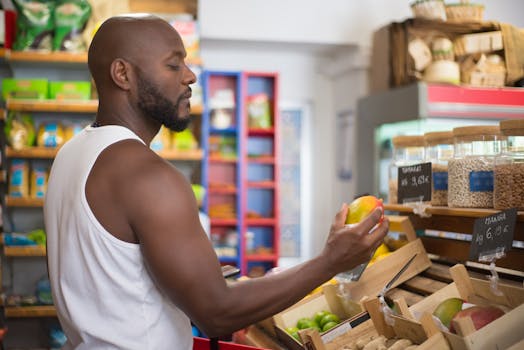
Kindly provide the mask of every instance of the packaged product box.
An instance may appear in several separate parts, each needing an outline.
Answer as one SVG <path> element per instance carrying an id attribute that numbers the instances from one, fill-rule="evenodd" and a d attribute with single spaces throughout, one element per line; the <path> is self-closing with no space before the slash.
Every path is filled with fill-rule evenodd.
<path id="1" fill-rule="evenodd" d="M 91 96 L 91 83 L 88 81 L 50 81 L 49 84 L 49 99 L 66 100 L 90 100 Z"/>
<path id="2" fill-rule="evenodd" d="M 4 100 L 7 100 L 8 98 L 21 99 L 34 99 L 43 100 L 47 98 L 48 92 L 48 81 L 45 79 L 26 79 L 6 78 L 2 80 L 2 95 Z"/>
<path id="3" fill-rule="evenodd" d="M 9 187 L 8 192 L 9 196 L 14 197 L 28 197 L 29 193 L 29 164 L 27 160 L 19 159 L 12 159 L 9 171 Z"/>

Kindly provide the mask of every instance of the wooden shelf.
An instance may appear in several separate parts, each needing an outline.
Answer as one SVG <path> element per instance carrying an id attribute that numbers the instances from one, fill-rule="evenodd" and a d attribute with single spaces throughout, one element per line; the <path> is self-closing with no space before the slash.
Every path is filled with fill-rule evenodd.
<path id="1" fill-rule="evenodd" d="M 431 206 L 426 209 L 426 213 L 433 215 L 453 216 L 475 218 L 483 217 L 491 215 L 500 212 L 500 210 L 491 209 L 473 208 L 453 208 L 437 206 Z M 413 208 L 405 205 L 395 204 L 384 204 L 384 209 L 387 210 L 405 213 L 413 213 Z M 517 220 L 524 222 L 524 211 L 519 211 L 517 215 Z"/>
<path id="2" fill-rule="evenodd" d="M 7 257 L 46 257 L 46 246 L 39 245 L 33 246 L 8 246 L 4 245 L 4 255 Z"/>
<path id="3" fill-rule="evenodd" d="M 6 103 L 6 107 L 8 110 L 28 112 L 52 112 L 87 113 L 96 113 L 98 108 L 98 100 L 76 100 L 72 101 L 54 100 L 19 99 L 7 99 Z"/>
<path id="4" fill-rule="evenodd" d="M 44 200 L 40 198 L 20 197 L 14 197 L 6 196 L 5 200 L 6 202 L 6 206 L 9 207 L 32 207 L 36 208 L 39 207 L 43 207 Z"/>
<path id="5" fill-rule="evenodd" d="M 467 208 L 428 207 L 425 212 L 431 216 L 423 217 L 413 213 L 413 208 L 405 205 L 389 204 L 384 204 L 384 210 L 402 213 L 409 216 L 410 221 L 414 229 L 424 232 L 427 230 L 433 230 L 439 232 L 447 232 L 464 234 L 469 235 L 473 233 L 475 221 L 479 218 L 491 215 L 500 211 L 493 209 Z M 427 252 L 452 261 L 468 261 L 471 242 L 466 240 L 444 237 L 436 237 L 432 235 L 423 235 L 421 238 Z M 514 247 L 507 252 L 505 257 L 497 260 L 497 266 L 519 271 L 524 271 L 524 249 Z M 517 214 L 517 220 L 514 233 L 514 241 L 524 241 L 524 212 L 520 210 Z"/>
<path id="6" fill-rule="evenodd" d="M 47 100 L 25 99 L 7 99 L 6 103 L 6 107 L 8 110 L 28 112 L 54 112 L 77 113 L 96 113 L 98 108 L 98 100 Z M 199 105 L 195 106 L 191 106 L 191 114 L 198 115 L 202 114 L 203 106 Z"/>
<path id="7" fill-rule="evenodd" d="M 52 63 L 87 63 L 87 52 L 77 53 L 61 52 L 57 51 L 53 52 L 39 51 L 14 51 L 8 50 L 6 53 L 6 57 L 13 62 L 37 62 L 41 63 L 45 62 Z"/>
<path id="8" fill-rule="evenodd" d="M 14 51 L 2 49 L 6 58 L 12 62 L 27 62 L 50 63 L 64 63 L 87 64 L 87 52 L 74 53 L 55 51 Z M 202 61 L 199 57 L 194 59 L 186 60 L 186 64 L 191 65 L 202 65 Z"/>
<path id="9" fill-rule="evenodd" d="M 18 150 L 16 150 L 10 147 L 6 147 L 6 157 L 11 158 L 19 158 L 42 159 L 53 159 L 56 155 L 59 148 L 45 147 L 30 147 Z M 166 150 L 157 152 L 161 157 L 167 160 L 192 161 L 197 160 L 201 160 L 203 157 L 203 152 L 200 148 L 196 150 L 181 151 L 177 150 Z"/>
<path id="10" fill-rule="evenodd" d="M 56 310 L 54 305 L 44 305 L 40 306 L 18 306 L 14 307 L 10 306 L 5 307 L 5 316 L 8 318 L 25 318 L 48 317 L 56 317 Z"/>
<path id="11" fill-rule="evenodd" d="M 59 148 L 51 147 L 29 147 L 18 150 L 14 149 L 10 147 L 6 147 L 6 152 L 5 150 L 6 157 L 11 158 L 21 158 L 44 159 L 51 159 L 55 157 L 57 153 Z"/>

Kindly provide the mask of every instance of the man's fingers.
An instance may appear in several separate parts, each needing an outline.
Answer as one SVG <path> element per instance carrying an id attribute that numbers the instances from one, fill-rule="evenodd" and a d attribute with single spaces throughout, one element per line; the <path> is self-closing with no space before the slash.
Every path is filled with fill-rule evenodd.
<path id="1" fill-rule="evenodd" d="M 382 222 L 375 230 L 374 229 L 372 234 L 368 235 L 364 238 L 370 240 L 370 245 L 375 247 L 378 248 L 378 247 L 382 242 L 384 238 L 387 234 L 389 229 L 389 221 L 386 216 Z"/>
<path id="2" fill-rule="evenodd" d="M 337 213 L 335 217 L 334 227 L 342 227 L 345 223 L 348 212 L 348 205 L 345 203 L 343 203 L 340 209 Z"/>
<path id="3" fill-rule="evenodd" d="M 367 234 L 379 221 L 382 216 L 383 212 L 382 208 L 378 207 L 380 208 L 377 208 L 360 223 L 358 225 L 360 230 L 361 229 L 362 230 L 362 234 Z"/>

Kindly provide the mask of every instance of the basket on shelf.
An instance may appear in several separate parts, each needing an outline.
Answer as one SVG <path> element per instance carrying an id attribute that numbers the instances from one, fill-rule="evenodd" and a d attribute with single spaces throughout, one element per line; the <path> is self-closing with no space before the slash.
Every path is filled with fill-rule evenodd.
<path id="1" fill-rule="evenodd" d="M 411 5 L 411 7 L 414 17 L 421 18 L 446 21 L 445 5 L 443 0 L 415 0 Z"/>
<path id="2" fill-rule="evenodd" d="M 483 20 L 484 9 L 484 5 L 470 3 L 469 0 L 460 0 L 460 3 L 448 4 L 445 5 L 445 10 L 447 21 L 458 22 L 479 22 Z"/>

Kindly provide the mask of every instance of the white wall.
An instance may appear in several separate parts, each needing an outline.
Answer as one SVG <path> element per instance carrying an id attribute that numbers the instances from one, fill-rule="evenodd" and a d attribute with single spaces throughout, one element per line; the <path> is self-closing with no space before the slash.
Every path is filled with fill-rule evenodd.
<path id="1" fill-rule="evenodd" d="M 319 252 L 332 219 L 342 201 L 350 201 L 354 195 L 352 182 L 342 182 L 337 178 L 335 156 L 336 116 L 338 112 L 356 108 L 356 100 L 368 93 L 367 76 L 369 72 L 369 50 L 373 31 L 391 22 L 403 20 L 411 15 L 409 4 L 413 1 L 401 0 L 374 0 L 362 1 L 340 0 L 321 1 L 301 0 L 219 0 L 199 0 L 199 18 L 202 41 L 202 58 L 207 69 L 279 71 L 280 77 L 280 101 L 305 102 L 312 105 L 312 159 L 313 167 L 311 193 L 312 202 L 311 211 L 312 223 L 303 234 L 311 238 L 314 253 Z M 485 18 L 509 23 L 524 28 L 524 0 L 477 0 L 486 6 Z"/>
<path id="2" fill-rule="evenodd" d="M 198 12 L 203 38 L 232 39 L 311 43 L 368 45 L 373 30 L 392 21 L 399 21 L 412 15 L 409 5 L 414 1 L 408 0 L 369 0 L 365 1 L 345 0 L 314 1 L 308 0 L 199 0 Z M 524 28 L 524 0 L 477 0 L 472 2 L 485 4 L 485 19 L 507 22 Z M 457 2 L 460 0 L 452 0 L 447 2 Z"/>

